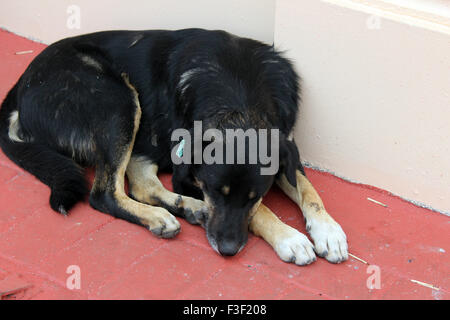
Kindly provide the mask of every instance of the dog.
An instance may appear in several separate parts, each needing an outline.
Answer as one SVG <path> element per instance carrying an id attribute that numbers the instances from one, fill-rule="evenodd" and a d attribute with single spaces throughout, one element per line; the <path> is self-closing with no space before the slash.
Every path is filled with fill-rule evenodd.
<path id="1" fill-rule="evenodd" d="M 179 233 L 180 225 L 175 216 L 204 227 L 209 243 L 222 256 L 234 256 L 246 245 L 249 231 L 267 241 L 283 261 L 305 266 L 316 260 L 316 254 L 333 263 L 345 261 L 348 257 L 347 238 L 341 227 L 327 212 L 320 197 L 306 177 L 292 133 L 300 102 L 300 80 L 290 61 L 273 47 L 255 40 L 239 37 L 221 30 L 185 29 L 173 31 L 158 30 L 136 31 L 105 31 L 63 39 L 49 46 L 34 59 L 3 101 L 0 111 L 0 146 L 10 159 L 51 188 L 50 205 L 52 209 L 64 215 L 89 193 L 89 203 L 94 209 L 145 227 L 158 237 L 171 238 Z M 185 140 L 173 140 L 173 134 L 178 128 L 193 134 L 194 122 L 201 122 L 203 127 L 223 134 L 229 130 L 270 130 L 275 133 L 257 138 L 280 160 L 277 169 L 269 174 L 260 173 L 268 166 L 263 161 L 247 162 L 252 155 L 229 154 L 236 149 L 227 150 L 225 157 L 234 160 L 238 157 L 247 161 L 236 163 L 174 162 L 174 153 L 182 158 Z M 275 182 L 301 209 L 313 244 L 307 236 L 280 221 L 261 200 Z M 165 189 L 157 177 L 158 171 L 172 171 L 173 192 Z M 230 138 L 213 136 L 206 145 L 196 149 L 188 158 L 194 158 L 214 142 L 228 143 Z M 90 191 L 84 175 L 85 167 L 95 167 L 95 178 Z M 129 193 L 125 193 L 125 175 L 129 184 Z"/>

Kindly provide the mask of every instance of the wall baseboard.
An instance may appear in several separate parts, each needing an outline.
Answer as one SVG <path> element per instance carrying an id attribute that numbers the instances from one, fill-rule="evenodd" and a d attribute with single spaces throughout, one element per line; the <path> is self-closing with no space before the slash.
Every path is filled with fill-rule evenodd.
<path id="1" fill-rule="evenodd" d="M 359 182 L 341 175 L 329 169 L 326 169 L 315 165 L 307 161 L 302 161 L 302 165 L 307 168 L 321 172 L 327 173 L 347 182 L 375 190 L 378 190 L 382 192 L 403 200 L 416 206 L 436 212 L 450 217 L 450 211 L 445 211 L 434 208 L 424 203 L 403 197 L 387 190 L 386 190 Z"/>

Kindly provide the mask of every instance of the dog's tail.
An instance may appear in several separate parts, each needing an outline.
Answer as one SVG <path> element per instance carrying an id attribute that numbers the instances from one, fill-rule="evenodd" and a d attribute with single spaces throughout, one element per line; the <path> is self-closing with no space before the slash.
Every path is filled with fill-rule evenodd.
<path id="1" fill-rule="evenodd" d="M 84 169 L 77 164 L 72 159 L 61 154 L 44 144 L 41 144 L 30 139 L 21 140 L 20 133 L 19 115 L 16 102 L 15 87 L 8 94 L 1 106 L 0 113 L 0 146 L 5 154 L 16 164 L 32 174 L 51 188 L 50 204 L 53 210 L 63 214 L 67 214 L 68 210 L 72 208 L 76 203 L 84 198 L 88 191 L 87 184 L 84 174 Z"/>

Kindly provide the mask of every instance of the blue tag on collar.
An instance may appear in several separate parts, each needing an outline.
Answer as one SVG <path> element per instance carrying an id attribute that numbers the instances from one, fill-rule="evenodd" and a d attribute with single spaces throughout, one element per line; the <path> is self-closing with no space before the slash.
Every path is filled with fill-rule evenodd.
<path id="1" fill-rule="evenodd" d="M 183 155 L 183 153 L 185 144 L 185 140 L 183 138 L 180 143 L 176 152 L 176 154 L 180 159 Z"/>

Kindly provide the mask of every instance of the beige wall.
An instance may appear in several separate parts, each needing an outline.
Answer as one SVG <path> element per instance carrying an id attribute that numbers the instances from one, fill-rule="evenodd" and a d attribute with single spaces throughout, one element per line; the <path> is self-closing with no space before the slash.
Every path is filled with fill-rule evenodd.
<path id="1" fill-rule="evenodd" d="M 213 29 L 225 29 L 238 35 L 252 37 L 272 44 L 274 28 L 274 14 L 275 0 L 139 0 L 14 0 L 0 0 L 0 26 L 19 34 L 38 40 L 48 44 L 62 38 L 79 34 L 108 29 L 176 29 L 194 27 Z M 69 29 L 66 22 L 73 12 L 67 12 L 70 5 L 77 5 L 80 9 L 80 29 Z M 70 27 L 75 25 L 69 23 Z"/>
<path id="2" fill-rule="evenodd" d="M 346 178 L 385 189 L 403 197 L 424 203 L 442 211 L 450 212 L 450 39 L 449 35 L 382 18 L 378 20 L 366 13 L 314 0 L 278 0 L 276 8 L 275 44 L 287 51 L 287 55 L 293 59 L 303 78 L 304 93 L 302 111 L 296 128 L 296 139 L 302 152 L 302 158 L 314 165 L 331 171 Z"/>
<path id="3" fill-rule="evenodd" d="M 360 10 L 363 3 L 400 3 L 400 0 L 373 1 L 361 0 L 192 0 L 105 1 L 73 0 L 1 0 L 0 5 L 0 26 L 20 34 L 49 43 L 66 36 L 106 29 L 136 29 L 201 27 L 213 29 L 225 29 L 240 35 L 252 37 L 270 43 L 275 39 L 277 47 L 287 50 L 287 56 L 293 59 L 303 78 L 304 96 L 301 114 L 296 130 L 296 138 L 302 152 L 302 158 L 311 164 L 351 180 L 380 187 L 403 197 L 426 204 L 440 211 L 450 212 L 450 43 L 447 26 L 436 22 L 449 21 L 444 17 L 433 17 L 429 20 L 394 14 L 389 10 L 376 8 L 372 11 Z M 69 4 L 79 5 L 81 12 L 81 29 L 68 29 L 67 24 Z M 444 5 L 445 0 L 431 0 Z M 381 14 L 382 18 L 377 18 L 374 14 Z"/>

